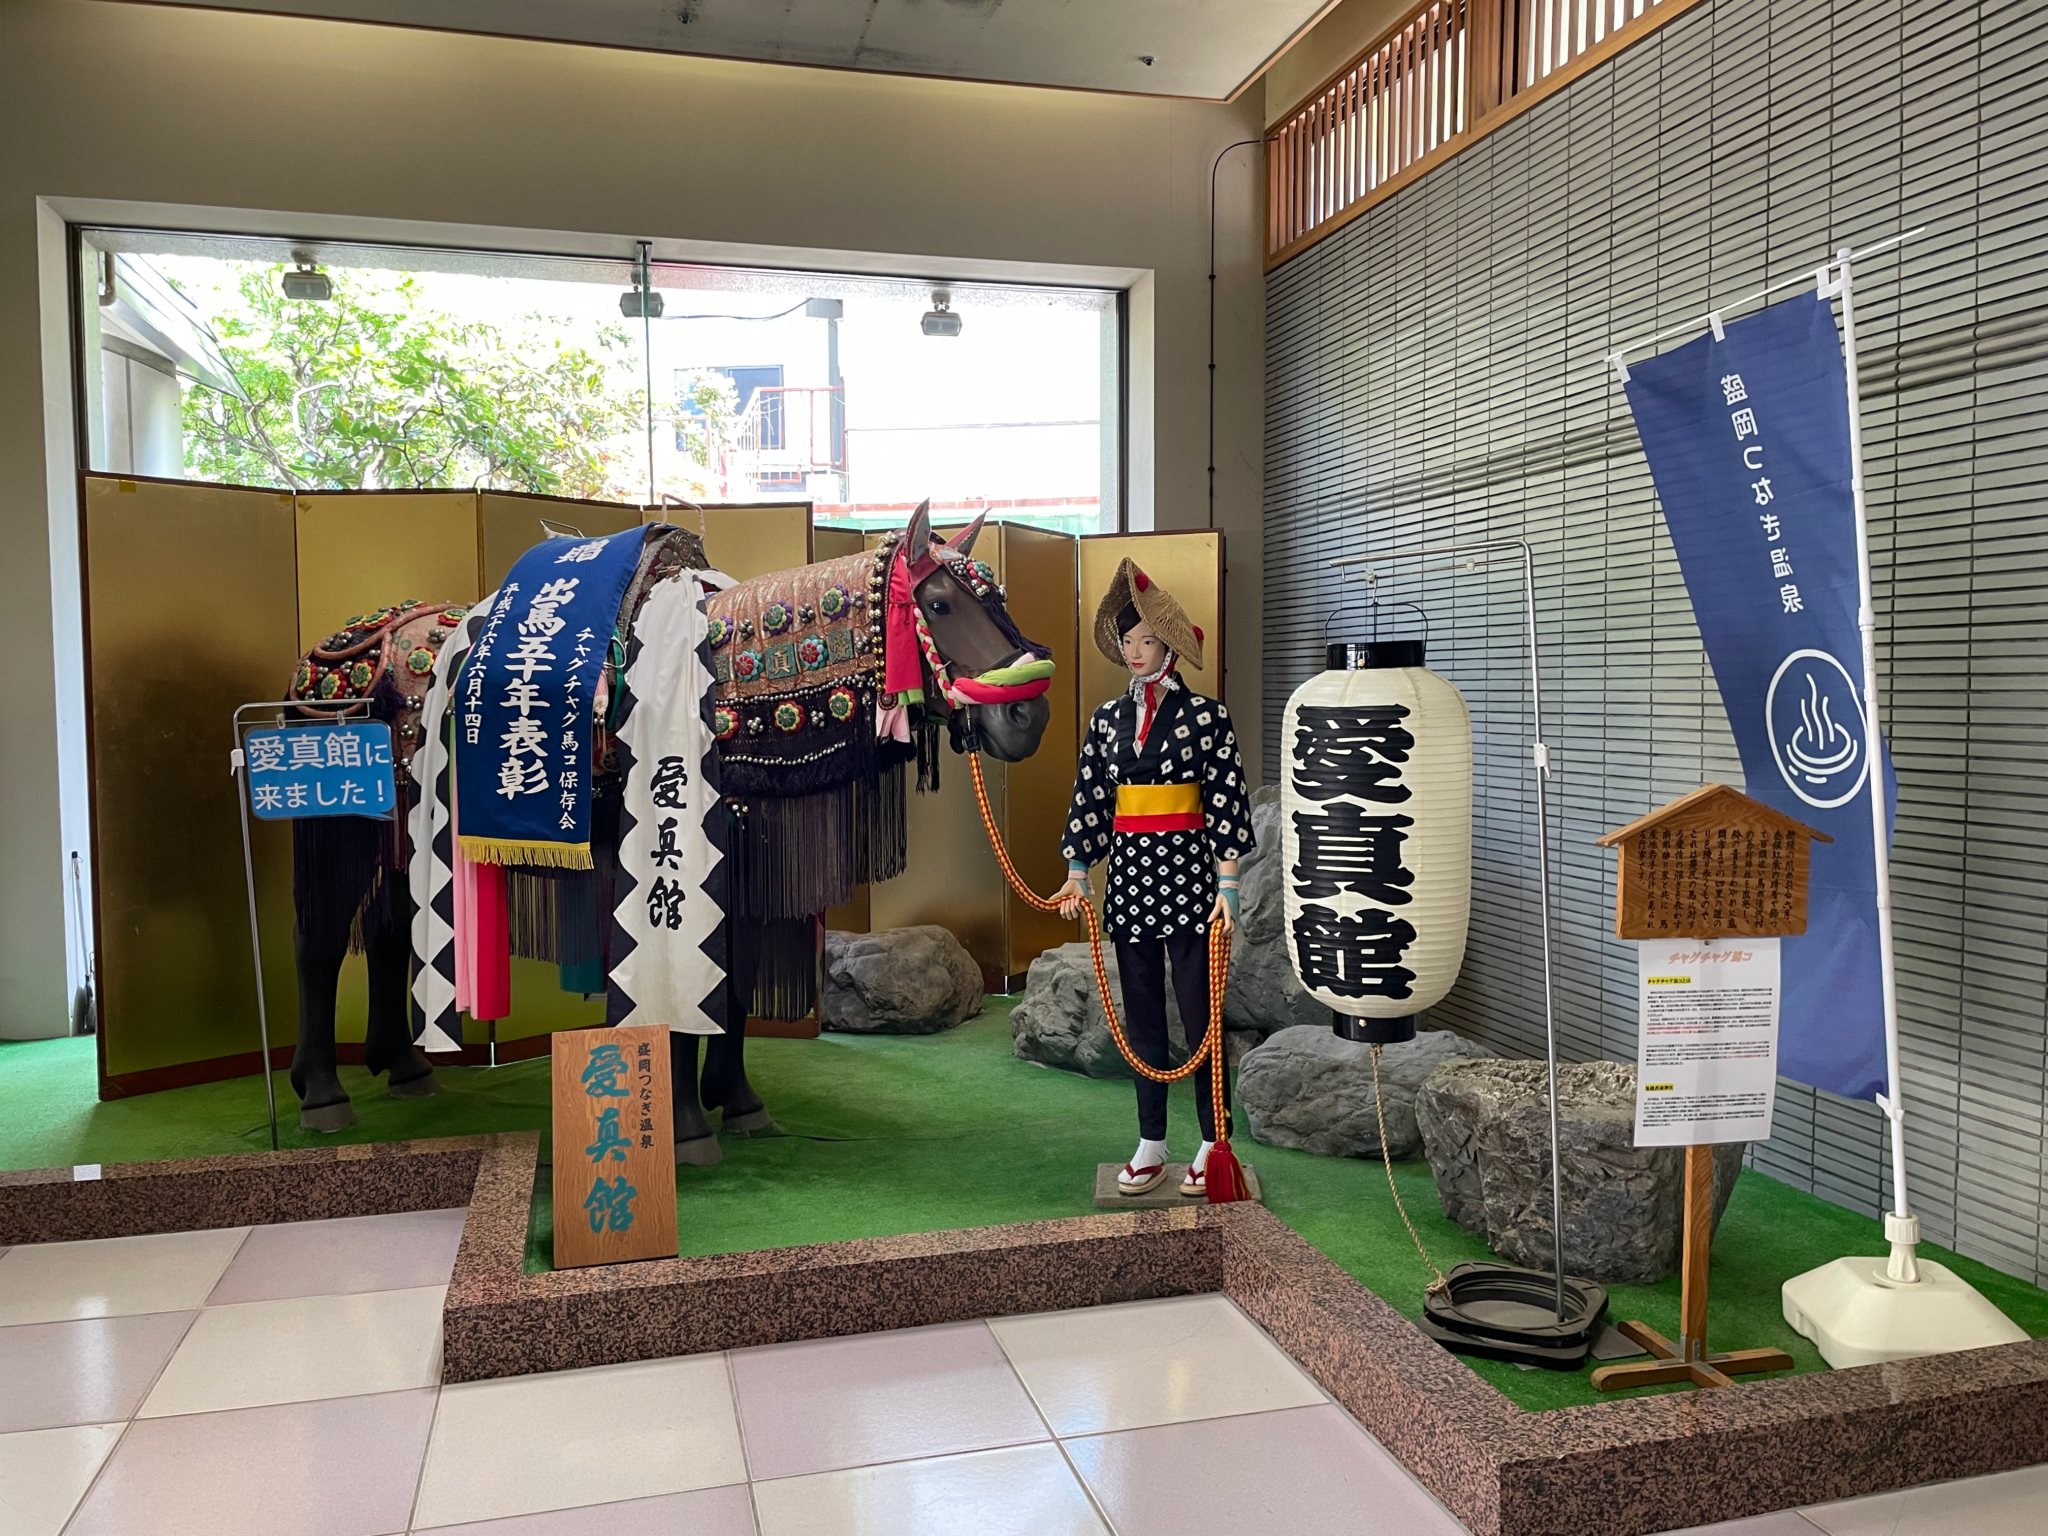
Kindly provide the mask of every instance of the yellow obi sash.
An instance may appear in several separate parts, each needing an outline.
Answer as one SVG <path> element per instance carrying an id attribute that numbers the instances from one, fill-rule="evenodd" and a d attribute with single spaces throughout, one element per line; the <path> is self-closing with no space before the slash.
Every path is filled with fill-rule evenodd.
<path id="1" fill-rule="evenodd" d="M 1200 803 L 1200 785 L 1191 782 L 1159 785 L 1122 785 L 1118 787 L 1113 830 L 1118 833 L 1202 830 L 1205 824 Z"/>

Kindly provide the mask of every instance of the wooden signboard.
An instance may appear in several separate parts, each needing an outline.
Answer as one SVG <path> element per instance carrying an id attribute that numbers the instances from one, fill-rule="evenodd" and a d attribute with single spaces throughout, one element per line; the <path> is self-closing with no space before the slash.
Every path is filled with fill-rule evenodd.
<path id="1" fill-rule="evenodd" d="M 553 1261 L 557 1269 L 674 1256 L 678 1253 L 668 1028 L 652 1025 L 558 1032 L 553 1037 Z"/>
<path id="2" fill-rule="evenodd" d="M 1792 936 L 1805 933 L 1810 839 L 1833 839 L 1725 785 L 1708 784 L 1595 841 L 1621 849 L 1615 932 L 1620 938 L 1641 940 Z M 1789 1370 L 1795 1362 L 1773 1347 L 1713 1353 L 1707 1346 L 1708 1273 L 1713 1223 L 1713 1146 L 1686 1146 L 1680 1335 L 1676 1343 L 1638 1320 L 1620 1322 L 1616 1329 L 1644 1349 L 1651 1360 L 1603 1366 L 1591 1373 L 1594 1389 L 1608 1391 L 1667 1384 L 1687 1384 L 1701 1388 L 1729 1386 L 1737 1375 Z"/>
<path id="3" fill-rule="evenodd" d="M 1602 846 L 1621 846 L 1615 933 L 1625 939 L 1757 937 L 1804 934 L 1810 839 L 1833 839 L 1727 786 L 1711 783 L 1595 841 Z"/>

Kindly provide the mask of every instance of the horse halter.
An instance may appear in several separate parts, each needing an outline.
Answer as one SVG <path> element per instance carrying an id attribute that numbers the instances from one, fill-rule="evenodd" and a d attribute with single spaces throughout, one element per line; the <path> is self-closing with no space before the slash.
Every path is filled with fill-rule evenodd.
<path id="1" fill-rule="evenodd" d="M 941 695 L 951 705 L 958 708 L 1021 702 L 1043 695 L 1050 687 L 1050 654 L 1024 640 L 1011 620 L 1000 627 L 1020 643 L 1017 655 L 1007 664 L 975 678 L 953 679 L 951 665 L 936 646 L 920 603 L 912 603 L 915 627 L 923 657 Z M 990 613 L 1007 621 L 1007 588 L 996 581 L 993 569 L 983 561 L 936 543 L 930 557 Z M 1043 671 L 1044 675 L 1017 676 L 1021 672 L 1037 674 Z"/>

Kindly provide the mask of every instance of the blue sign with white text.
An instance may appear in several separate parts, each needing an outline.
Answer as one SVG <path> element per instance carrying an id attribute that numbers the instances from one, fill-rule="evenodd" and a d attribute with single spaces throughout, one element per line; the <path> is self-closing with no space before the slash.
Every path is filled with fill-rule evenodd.
<path id="1" fill-rule="evenodd" d="M 1868 1098 L 1885 1087 L 1884 1019 L 1862 679 L 1857 542 L 1844 362 L 1831 304 L 1810 292 L 1725 326 L 1724 340 L 1708 335 L 1631 369 L 1626 391 L 1744 769 L 1747 793 L 1834 839 L 1811 847 L 1807 932 L 1782 941 L 1780 1072 L 1793 1079 L 1851 1098 Z M 1895 782 L 1886 761 L 1887 806 L 1896 805 Z"/>
<path id="2" fill-rule="evenodd" d="M 376 721 L 352 721 L 343 723 L 294 725 L 251 731 L 243 740 L 250 808 L 259 819 L 290 819 L 344 815 L 389 817 L 396 801 L 390 725 Z"/>

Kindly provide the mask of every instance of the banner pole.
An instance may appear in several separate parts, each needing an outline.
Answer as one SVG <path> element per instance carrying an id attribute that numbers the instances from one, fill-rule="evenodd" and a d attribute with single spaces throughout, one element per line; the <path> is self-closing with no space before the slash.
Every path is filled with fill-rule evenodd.
<path id="1" fill-rule="evenodd" d="M 1886 1273 L 1893 1281 L 1912 1282 L 1918 1279 L 1914 1250 L 1918 1230 L 1908 1201 L 1901 1063 L 1888 850 L 1888 824 L 1875 648 L 1875 617 L 1867 518 L 1854 307 L 1852 250 L 1845 246 L 1837 251 L 1838 276 L 1833 287 L 1840 298 L 1851 459 L 1851 485 L 1856 530 L 1864 703 L 1865 757 L 1873 831 L 1873 857 L 1880 952 L 1888 1092 L 1876 1098 L 1890 1125 L 1895 1207 L 1885 1226 L 1893 1248 Z"/>

